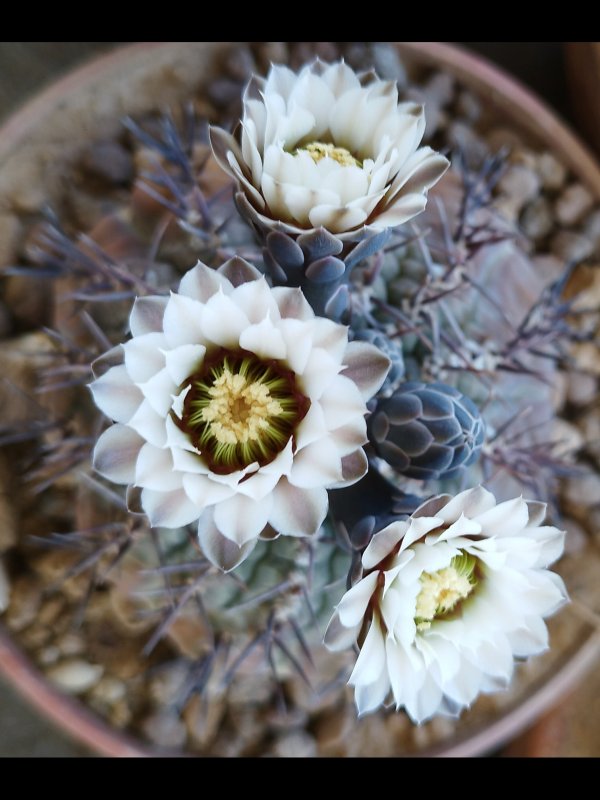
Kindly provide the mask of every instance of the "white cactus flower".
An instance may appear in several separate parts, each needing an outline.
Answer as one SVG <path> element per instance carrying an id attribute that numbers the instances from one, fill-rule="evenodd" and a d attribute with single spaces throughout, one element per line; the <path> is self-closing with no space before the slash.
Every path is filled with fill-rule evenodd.
<path id="1" fill-rule="evenodd" d="M 102 434 L 94 450 L 94 467 L 109 480 L 141 489 L 140 503 L 153 526 L 172 528 L 198 522 L 199 540 L 208 558 L 224 569 L 231 569 L 246 557 L 267 525 L 281 535 L 304 536 L 317 532 L 329 508 L 327 490 L 356 482 L 366 471 L 366 400 L 379 389 L 389 368 L 389 360 L 370 344 L 348 342 L 347 328 L 315 315 L 299 289 L 270 288 L 258 271 L 237 257 L 216 271 L 200 264 L 185 275 L 177 292 L 168 297 L 147 297 L 136 300 L 130 319 L 132 338 L 122 346 L 123 363 L 111 367 L 90 385 L 97 406 L 116 423 Z"/>
<path id="2" fill-rule="evenodd" d="M 316 60 L 297 74 L 285 66 L 272 66 L 267 79 L 254 77 L 245 92 L 243 117 L 237 139 L 217 128 L 211 129 L 211 140 L 217 161 L 239 184 L 238 203 L 242 212 L 258 225 L 277 228 L 291 234 L 299 234 L 322 227 L 342 239 L 355 240 L 359 231 L 380 231 L 403 224 L 425 210 L 428 191 L 441 177 L 449 166 L 448 160 L 428 147 L 419 148 L 425 129 L 424 108 L 414 103 L 399 103 L 396 82 L 379 80 L 373 73 L 358 76 L 344 61 L 328 65 Z"/>
<path id="3" fill-rule="evenodd" d="M 546 568 L 562 554 L 564 533 L 553 527 L 542 525 L 547 510 L 544 504 L 519 498 L 498 504 L 492 494 L 480 487 L 465 491 L 455 497 L 441 496 L 427 502 L 406 521 L 396 521 L 374 536 L 362 556 L 364 577 L 343 596 L 327 631 L 326 642 L 330 649 L 342 649 L 360 641 L 360 652 L 350 679 L 359 714 L 371 713 L 391 697 L 397 709 L 403 707 L 416 724 L 439 714 L 455 716 L 480 694 L 504 688 L 512 676 L 514 659 L 531 656 L 547 648 L 548 634 L 543 618 L 557 610 L 568 599 L 562 579 Z"/>

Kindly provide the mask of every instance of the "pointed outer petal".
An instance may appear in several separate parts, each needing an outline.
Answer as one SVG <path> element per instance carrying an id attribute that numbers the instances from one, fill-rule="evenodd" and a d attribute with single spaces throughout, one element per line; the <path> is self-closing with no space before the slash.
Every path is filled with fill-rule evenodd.
<path id="1" fill-rule="evenodd" d="M 251 177 L 253 185 L 259 185 L 263 167 L 262 159 L 256 143 L 257 137 L 256 128 L 253 120 L 249 118 L 241 121 L 241 145 L 242 153 L 245 163 L 249 166 L 251 173 Z"/>
<path id="2" fill-rule="evenodd" d="M 423 516 L 439 516 L 443 518 L 441 512 L 448 504 L 448 502 L 452 500 L 452 496 L 448 494 L 443 494 L 430 498 L 423 503 L 411 514 L 412 518 L 417 518 Z"/>
<path id="3" fill-rule="evenodd" d="M 508 683 L 513 671 L 514 663 L 512 650 L 506 637 L 498 636 L 494 642 L 484 642 L 477 647 L 474 659 L 483 672 L 489 675 L 500 679 L 504 684 Z"/>
<path id="4" fill-rule="evenodd" d="M 318 531 L 325 518 L 328 508 L 328 498 L 326 490 L 321 486 L 308 489 L 300 489 L 290 484 L 286 478 L 282 478 L 277 485 L 272 494 L 273 501 L 269 516 L 269 524 L 282 535 L 301 537 L 313 535 Z"/>
<path id="5" fill-rule="evenodd" d="M 416 582 L 410 586 L 404 587 L 400 585 L 392 579 L 387 583 L 388 574 L 386 570 L 386 588 L 381 603 L 382 616 L 387 628 L 389 636 L 406 648 L 412 647 L 417 633 L 415 619 L 416 599 L 420 589 L 420 583 Z M 388 572 L 397 573 L 402 570 L 400 566 Z"/>
<path id="6" fill-rule="evenodd" d="M 489 510 L 475 516 L 474 520 L 481 525 L 483 534 L 487 537 L 500 536 L 516 536 L 527 526 L 529 515 L 527 504 L 521 497 L 498 504 Z"/>
<path id="7" fill-rule="evenodd" d="M 326 390 L 328 390 L 337 379 L 340 366 L 339 362 L 323 348 L 317 348 L 313 347 L 310 354 L 304 371 L 301 375 L 297 375 L 297 382 L 300 389 L 304 395 L 311 399 L 311 401 L 320 399 Z"/>
<path id="8" fill-rule="evenodd" d="M 391 360 L 376 347 L 366 342 L 355 341 L 348 344 L 344 359 L 346 365 L 341 374 L 351 379 L 358 387 L 365 401 L 369 400 L 382 386 L 391 367 Z"/>
<path id="9" fill-rule="evenodd" d="M 359 624 L 363 621 L 366 611 L 372 596 L 376 589 L 380 572 L 372 572 L 349 589 L 343 597 L 337 607 L 336 612 L 342 625 L 348 628 L 352 628 Z"/>
<path id="10" fill-rule="evenodd" d="M 290 95 L 290 101 L 295 102 L 307 108 L 312 114 L 314 118 L 314 125 L 311 136 L 314 140 L 318 139 L 327 131 L 329 124 L 329 113 L 335 101 L 335 97 L 326 82 L 316 75 L 307 73 L 297 81 Z"/>
<path id="11" fill-rule="evenodd" d="M 220 167 L 227 173 L 233 177 L 235 177 L 228 160 L 228 153 L 232 152 L 239 162 L 243 162 L 243 157 L 238 144 L 233 136 L 222 129 L 215 126 L 209 126 L 209 141 L 215 158 Z"/>
<path id="12" fill-rule="evenodd" d="M 297 74 L 288 67 L 283 65 L 272 64 L 267 77 L 261 96 L 263 96 L 273 93 L 280 95 L 282 99 L 287 99 L 295 84 L 298 79 Z"/>
<path id="13" fill-rule="evenodd" d="M 181 385 L 184 381 L 199 370 L 203 362 L 206 353 L 206 349 L 203 345 L 189 344 L 187 345 L 182 345 L 166 353 L 166 368 L 171 378 L 177 386 Z"/>
<path id="14" fill-rule="evenodd" d="M 163 333 L 149 333 L 132 339 L 123 345 L 126 369 L 133 382 L 140 383 L 147 381 L 162 369 L 165 365 L 165 359 L 164 350 L 168 344 Z"/>
<path id="15" fill-rule="evenodd" d="M 507 564 L 507 553 L 497 551 L 495 541 L 490 539 L 473 542 L 467 539 L 455 539 L 452 543 L 461 549 L 477 558 L 485 564 L 489 569 L 496 570 L 502 570 Z"/>
<path id="16" fill-rule="evenodd" d="M 538 557 L 532 566 L 536 568 L 545 568 L 549 566 L 559 559 L 563 555 L 566 532 L 550 526 L 542 526 L 542 527 L 531 529 L 527 529 L 526 533 L 528 538 L 532 538 L 537 542 L 539 549 Z"/>
<path id="17" fill-rule="evenodd" d="M 249 201 L 242 191 L 235 194 L 236 205 L 241 215 L 251 222 L 254 226 L 266 228 L 270 230 L 275 226 L 282 232 L 298 236 L 307 231 L 297 225 L 281 220 L 274 220 L 273 216 L 260 213 Z"/>
<path id="18" fill-rule="evenodd" d="M 169 297 L 157 296 L 148 296 L 146 297 L 138 297 L 135 301 L 131 313 L 129 321 L 130 330 L 133 337 L 141 336 L 150 333 L 163 331 L 163 320 L 164 314 Z"/>
<path id="19" fill-rule="evenodd" d="M 340 210 L 340 198 L 335 192 L 324 189 L 311 189 L 305 186 L 298 186 L 274 181 L 274 191 L 282 193 L 285 207 L 295 220 L 304 227 L 311 221 L 312 211 L 318 207 L 334 208 Z M 266 185 L 263 177 L 263 185 L 265 185 L 265 197 L 266 195 Z"/>
<path id="20" fill-rule="evenodd" d="M 272 495 L 267 495 L 262 501 L 257 502 L 247 497 L 238 494 L 214 507 L 214 523 L 221 533 L 240 547 L 252 540 L 257 538 L 268 522 L 272 506 Z"/>
<path id="21" fill-rule="evenodd" d="M 246 330 L 250 323 L 245 314 L 230 297 L 219 291 L 206 304 L 203 308 L 201 323 L 203 337 L 199 341 L 206 339 L 222 347 L 234 349 L 239 346 L 241 333 Z"/>
<path id="22" fill-rule="evenodd" d="M 413 659 L 418 660 L 420 669 L 413 664 L 406 650 L 389 636 L 386 640 L 386 652 L 387 670 L 396 707 L 412 705 L 411 698 L 415 697 L 422 679 L 419 675 L 423 671 L 422 659 L 418 653 L 414 654 Z"/>
<path id="23" fill-rule="evenodd" d="M 513 653 L 516 657 L 523 658 L 538 654 L 548 649 L 548 630 L 543 620 L 537 616 L 526 616 L 522 621 L 522 626 L 516 630 L 509 632 L 507 636 Z"/>
<path id="24" fill-rule="evenodd" d="M 263 359 L 271 359 L 280 360 L 285 359 L 287 352 L 286 345 L 283 337 L 277 326 L 275 326 L 268 315 L 261 323 L 251 325 L 244 330 L 239 337 L 239 344 L 242 348 L 255 354 Z"/>
<path id="25" fill-rule="evenodd" d="M 167 435 L 165 422 L 165 418 L 157 413 L 152 407 L 148 401 L 144 400 L 128 423 L 128 426 L 138 433 L 143 439 L 156 447 L 163 448 L 167 442 Z"/>
<path id="26" fill-rule="evenodd" d="M 333 168 L 324 178 L 322 184 L 323 188 L 334 192 L 340 197 L 342 205 L 346 206 L 354 201 L 358 198 L 365 199 L 369 191 L 369 180 L 367 174 L 362 168 L 354 166 L 347 166 L 340 168 Z"/>
<path id="27" fill-rule="evenodd" d="M 381 674 L 378 680 L 368 685 L 357 685 L 355 688 L 355 702 L 357 709 L 357 713 L 359 718 L 376 710 L 384 704 L 390 690 L 390 680 L 386 669 L 384 669 Z"/>
<path id="28" fill-rule="evenodd" d="M 378 229 L 387 228 L 393 228 L 401 225 L 423 212 L 427 204 L 427 196 L 418 194 L 412 194 L 398 199 L 380 215 L 373 219 L 372 225 Z"/>
<path id="29" fill-rule="evenodd" d="M 364 685 L 376 682 L 380 677 L 382 673 L 386 669 L 384 636 L 377 622 L 374 619 L 371 624 L 356 663 L 349 680 L 349 685 Z"/>
<path id="30" fill-rule="evenodd" d="M 437 635 L 430 629 L 430 631 L 418 637 L 416 643 L 417 649 L 423 654 L 426 666 L 430 669 L 438 681 L 442 686 L 447 682 L 453 679 L 460 667 L 461 659 L 455 643 Z"/>
<path id="31" fill-rule="evenodd" d="M 289 473 L 293 462 L 293 445 L 291 437 L 286 447 L 271 463 L 260 469 L 245 481 L 241 481 L 237 488 L 237 492 L 245 495 L 255 500 L 261 500 L 274 489 L 281 478 Z"/>
<path id="32" fill-rule="evenodd" d="M 282 319 L 313 320 L 315 317 L 314 311 L 299 288 L 274 287 L 271 291 L 276 302 Z"/>
<path id="33" fill-rule="evenodd" d="M 463 514 L 459 519 L 448 527 L 437 537 L 434 536 L 435 542 L 447 541 L 459 536 L 474 536 L 481 533 L 481 524 L 467 518 Z"/>
<path id="34" fill-rule="evenodd" d="M 364 418 L 358 418 L 353 421 L 331 432 L 330 436 L 330 440 L 334 445 L 339 455 L 343 458 L 352 454 L 368 442 L 366 422 Z"/>
<path id="35" fill-rule="evenodd" d="M 241 284 L 235 289 L 231 295 L 231 300 L 243 311 L 250 323 L 257 324 L 264 320 L 267 316 L 277 324 L 280 320 L 280 313 L 276 302 L 264 277 L 261 275 L 260 279 Z"/>
<path id="36" fill-rule="evenodd" d="M 366 221 L 368 214 L 366 210 L 356 207 L 342 207 L 329 203 L 321 203 L 310 209 L 308 216 L 311 224 L 315 227 L 324 227 L 328 230 L 334 233 L 341 233 L 356 228 Z"/>
<path id="37" fill-rule="evenodd" d="M 209 506 L 217 504 L 226 501 L 234 495 L 235 491 L 232 487 L 212 481 L 208 476 L 201 474 L 187 473 L 180 475 L 180 480 L 183 484 L 183 487 L 190 501 L 195 504 L 199 511 Z"/>
<path id="38" fill-rule="evenodd" d="M 340 254 L 343 249 L 343 243 L 324 228 L 320 228 L 309 233 L 303 232 L 297 239 L 298 244 L 306 255 L 306 260 L 311 261 L 315 261 L 328 256 L 335 256 Z"/>
<path id="39" fill-rule="evenodd" d="M 360 81 L 355 73 L 343 60 L 329 65 L 323 65 L 325 67 L 321 74 L 321 78 L 331 90 L 337 99 L 347 92 L 360 87 Z"/>
<path id="40" fill-rule="evenodd" d="M 135 467 L 137 458 L 145 441 L 134 431 L 125 426 L 117 424 L 108 428 L 98 439 L 93 454 L 93 466 L 102 476 L 115 483 L 125 485 L 133 482 L 135 475 Z"/>
<path id="41" fill-rule="evenodd" d="M 173 403 L 173 397 L 177 390 L 177 386 L 166 368 L 154 375 L 148 382 L 137 384 L 140 390 L 153 409 L 160 415 L 166 418 L 170 410 Z"/>
<path id="42" fill-rule="evenodd" d="M 368 460 L 362 448 L 359 448 L 352 453 L 341 458 L 342 480 L 329 487 L 331 489 L 338 489 L 347 487 L 352 485 L 359 481 L 368 472 L 369 466 Z"/>
<path id="43" fill-rule="evenodd" d="M 412 518 L 409 522 L 409 527 L 402 541 L 400 551 L 401 552 L 418 540 L 422 538 L 436 528 L 442 525 L 442 521 L 440 517 L 420 517 L 416 519 Z"/>
<path id="44" fill-rule="evenodd" d="M 96 404 L 105 415 L 116 422 L 126 424 L 136 411 L 143 400 L 142 392 L 132 382 L 124 365 L 120 365 L 112 368 L 102 376 L 89 385 L 91 391 Z"/>
<path id="45" fill-rule="evenodd" d="M 318 402 L 313 402 L 304 418 L 297 427 L 295 437 L 297 451 L 299 451 L 314 442 L 319 441 L 327 437 L 329 433 L 321 406 Z"/>
<path id="46" fill-rule="evenodd" d="M 304 448 L 296 454 L 288 479 L 290 483 L 297 487 L 305 489 L 321 487 L 327 487 L 340 481 L 342 477 L 341 459 L 332 447 L 328 446 L 325 439 L 311 444 Z"/>
<path id="47" fill-rule="evenodd" d="M 461 660 L 461 665 L 459 669 L 452 680 L 447 682 L 444 688 L 444 692 L 450 699 L 464 707 L 470 705 L 481 690 L 482 680 L 482 673 L 478 666 L 474 664 L 466 658 L 464 656 Z"/>
<path id="48" fill-rule="evenodd" d="M 535 528 L 542 525 L 547 515 L 547 503 L 536 501 L 526 501 L 529 513 L 529 517 L 527 527 L 530 528 Z"/>
<path id="49" fill-rule="evenodd" d="M 167 435 L 167 444 L 172 450 L 175 455 L 178 450 L 183 452 L 186 451 L 194 455 L 195 459 L 199 458 L 199 453 L 188 437 L 173 421 L 168 415 L 165 422 L 165 427 Z M 202 469 L 203 474 L 209 472 L 207 467 Z M 177 468 L 184 470 L 183 466 Z M 187 465 L 184 471 L 188 471 Z M 199 471 L 201 470 L 190 470 L 189 471 Z"/>
<path id="50" fill-rule="evenodd" d="M 401 521 L 393 523 L 374 535 L 364 552 L 362 558 L 362 563 L 365 570 L 372 569 L 391 553 L 406 533 L 409 527 L 408 523 Z"/>
<path id="51" fill-rule="evenodd" d="M 251 553 L 256 545 L 258 539 L 253 539 L 240 546 L 225 537 L 220 533 L 213 520 L 213 513 L 209 509 L 200 518 L 198 524 L 198 538 L 200 547 L 205 557 L 216 567 L 226 573 L 230 572 L 240 565 Z"/>
<path id="52" fill-rule="evenodd" d="M 338 652 L 348 649 L 354 645 L 360 632 L 362 625 L 362 621 L 355 626 L 351 628 L 343 626 L 340 621 L 337 613 L 334 613 L 329 623 L 324 636 L 324 643 L 328 650 L 332 652 Z"/>
<path id="53" fill-rule="evenodd" d="M 304 322 L 296 319 L 284 319 L 279 322 L 277 327 L 285 345 L 286 353 L 285 361 L 292 371 L 298 374 L 302 374 L 306 367 L 313 345 L 312 337 L 311 333 L 312 329 L 312 325 L 308 325 Z"/>
<path id="54" fill-rule="evenodd" d="M 135 485 L 144 488 L 168 492 L 182 488 L 182 478 L 181 474 L 173 470 L 173 461 L 170 450 L 157 448 L 147 442 L 141 449 L 136 464 Z"/>
<path id="55" fill-rule="evenodd" d="M 95 379 L 98 379 L 108 372 L 108 370 L 115 366 L 123 365 L 124 361 L 124 354 L 123 345 L 119 344 L 109 350 L 94 360 L 91 364 L 92 373 Z"/>
<path id="56" fill-rule="evenodd" d="M 179 294 L 202 303 L 206 302 L 221 289 L 226 294 L 230 294 L 233 288 L 232 284 L 220 270 L 213 269 L 200 262 L 196 266 L 188 271 L 183 277 L 179 285 L 178 292 Z"/>
<path id="57" fill-rule="evenodd" d="M 177 447 L 172 447 L 172 451 L 174 469 L 184 474 L 199 475 L 210 475 L 210 470 L 203 458 L 192 447 L 188 450 Z"/>
<path id="58" fill-rule="evenodd" d="M 347 269 L 351 269 L 361 261 L 369 257 L 384 247 L 391 234 L 390 230 L 385 230 L 362 241 L 353 248 L 350 254 L 345 260 Z"/>
<path id="59" fill-rule="evenodd" d="M 168 345 L 172 348 L 191 343 L 200 344 L 206 344 L 201 323 L 205 306 L 200 302 L 182 294 L 171 293 L 164 315 L 164 330 Z"/>
<path id="60" fill-rule="evenodd" d="M 562 554 L 564 545 L 565 533 L 553 527 L 526 528 L 525 535 L 514 537 L 500 537 L 494 540 L 498 550 L 507 554 L 509 566 L 519 569 L 526 569 L 531 568 L 538 569 L 547 567 L 559 558 Z"/>
<path id="61" fill-rule="evenodd" d="M 494 495 L 480 486 L 474 488 L 464 491 L 454 497 L 442 508 L 435 512 L 435 515 L 439 517 L 444 523 L 453 523 L 463 514 L 469 518 L 472 519 L 495 507 L 496 503 Z"/>
<path id="62" fill-rule="evenodd" d="M 348 328 L 345 326 L 322 317 L 316 317 L 310 327 L 310 331 L 312 335 L 313 346 L 322 348 L 341 365 L 342 361 L 345 357 L 348 345 Z"/>
<path id="63" fill-rule="evenodd" d="M 244 259 L 238 256 L 234 256 L 218 268 L 216 272 L 228 281 L 233 288 L 243 285 L 242 284 L 259 280 L 263 277 L 262 273 L 254 266 Z M 225 293 L 228 294 L 225 288 Z"/>
<path id="64" fill-rule="evenodd" d="M 404 195 L 426 191 L 439 181 L 451 165 L 447 158 L 428 147 L 424 147 L 413 154 L 399 171 L 391 185 L 388 197 L 388 202 L 393 203 L 395 197 L 400 193 Z"/>
<path id="65" fill-rule="evenodd" d="M 325 422 L 329 430 L 334 430 L 351 423 L 357 418 L 364 417 L 367 411 L 365 403 L 356 385 L 347 377 L 340 375 L 335 375 L 329 384 L 324 390 L 319 399 L 320 405 L 323 411 Z"/>
<path id="66" fill-rule="evenodd" d="M 201 510 L 190 501 L 183 489 L 164 492 L 143 488 L 141 496 L 141 503 L 152 527 L 178 528 L 189 524 L 197 520 Z"/>
<path id="67" fill-rule="evenodd" d="M 248 166 L 243 162 L 239 162 L 231 152 L 227 154 L 227 159 L 234 177 L 238 182 L 240 188 L 249 197 L 256 208 L 261 210 L 265 210 L 265 203 L 264 199 L 258 190 L 247 176 L 248 170 Z"/>

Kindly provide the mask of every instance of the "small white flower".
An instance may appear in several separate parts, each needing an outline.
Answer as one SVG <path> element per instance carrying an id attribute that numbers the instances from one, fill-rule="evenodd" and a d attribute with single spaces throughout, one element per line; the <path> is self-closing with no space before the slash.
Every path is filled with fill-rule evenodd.
<path id="1" fill-rule="evenodd" d="M 328 65 L 316 60 L 297 74 L 284 66 L 272 66 L 267 79 L 253 78 L 244 96 L 244 110 L 239 140 L 217 128 L 211 129 L 211 140 L 217 161 L 238 181 L 240 207 L 257 223 L 272 227 L 274 219 L 280 223 L 279 229 L 294 235 L 322 227 L 344 239 L 356 238 L 356 232 L 365 228 L 378 231 L 403 224 L 424 210 L 428 191 L 448 169 L 448 160 L 428 147 L 419 148 L 425 129 L 424 107 L 411 103 L 399 103 L 396 82 L 379 80 L 373 73 L 359 76 L 343 62 Z"/>
<path id="2" fill-rule="evenodd" d="M 456 715 L 480 694 L 504 688 L 512 677 L 514 658 L 528 657 L 547 648 L 547 629 L 542 619 L 556 610 L 568 599 L 561 577 L 545 569 L 562 554 L 564 533 L 554 527 L 542 526 L 546 511 L 545 504 L 516 499 L 497 504 L 493 495 L 479 486 L 451 498 L 445 495 L 426 502 L 407 522 L 395 522 L 374 536 L 363 555 L 364 577 L 347 592 L 338 606 L 325 637 L 330 649 L 343 649 L 360 640 L 361 650 L 349 681 L 355 688 L 356 705 L 361 715 L 380 707 L 391 693 L 397 709 L 403 707 L 418 724 L 437 714 Z"/>
<path id="3" fill-rule="evenodd" d="M 122 346 L 123 363 L 112 367 L 90 385 L 95 402 L 116 424 L 104 431 L 95 448 L 94 466 L 108 480 L 141 488 L 141 504 L 152 525 L 173 528 L 197 521 L 201 544 L 210 560 L 229 570 L 246 557 L 267 525 L 280 534 L 299 536 L 312 534 L 319 529 L 328 509 L 327 489 L 353 484 L 366 472 L 367 463 L 362 446 L 366 441 L 365 403 L 379 388 L 389 368 L 389 360 L 370 344 L 348 343 L 347 328 L 315 315 L 299 289 L 270 288 L 263 277 L 242 259 L 235 258 L 216 271 L 200 264 L 184 276 L 178 292 L 168 297 L 149 297 L 137 299 L 130 318 L 132 338 Z"/>

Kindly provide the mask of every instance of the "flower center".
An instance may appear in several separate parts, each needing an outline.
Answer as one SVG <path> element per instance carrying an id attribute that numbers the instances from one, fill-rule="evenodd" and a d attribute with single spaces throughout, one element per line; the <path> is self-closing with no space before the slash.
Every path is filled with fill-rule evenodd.
<path id="1" fill-rule="evenodd" d="M 316 164 L 324 158 L 331 158 L 342 166 L 353 166 L 362 167 L 361 162 L 352 155 L 346 148 L 338 147 L 333 144 L 315 141 L 310 143 L 299 149 L 295 152 L 307 152 Z"/>
<path id="2" fill-rule="evenodd" d="M 432 621 L 445 617 L 455 610 L 458 604 L 469 596 L 477 584 L 477 579 L 475 575 L 477 561 L 473 556 L 464 553 L 453 558 L 449 566 L 434 573 L 423 572 L 420 577 L 421 589 L 416 602 L 415 622 L 419 631 L 424 631 L 430 628 Z"/>
<path id="3" fill-rule="evenodd" d="M 230 353 L 223 351 L 205 362 L 201 372 L 188 378 L 184 385 L 190 387 L 185 399 L 182 418 L 178 422 L 213 470 L 224 475 L 257 462 L 261 467 L 270 462 L 285 448 L 297 425 L 308 411 L 310 402 L 297 388 L 294 373 L 274 361 L 263 361 L 250 353 Z"/>

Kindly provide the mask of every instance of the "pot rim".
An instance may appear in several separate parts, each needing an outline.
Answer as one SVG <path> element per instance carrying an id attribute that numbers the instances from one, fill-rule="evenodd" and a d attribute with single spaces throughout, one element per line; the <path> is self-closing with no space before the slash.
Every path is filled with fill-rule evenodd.
<path id="1" fill-rule="evenodd" d="M 479 55 L 474 55 L 455 45 L 436 42 L 397 42 L 400 51 L 423 64 L 448 70 L 469 88 L 485 96 L 487 102 L 506 115 L 507 121 L 556 152 L 577 176 L 600 200 L 600 166 L 589 150 L 549 106 L 517 80 Z M 0 624 L 0 671 L 14 688 L 40 713 L 72 737 L 102 755 L 117 757 L 150 757 L 154 755 L 183 755 L 145 745 L 105 722 L 81 702 L 57 690 L 19 647 L 4 626 Z M 419 755 L 465 757 L 479 755 L 502 745 L 531 725 L 551 706 L 565 696 L 592 667 L 600 655 L 600 633 L 590 627 L 588 636 L 584 635 L 566 654 L 550 679 L 539 682 L 525 701 L 502 712 L 494 722 L 477 726 L 447 744 L 442 743 L 422 751 Z M 37 128 L 50 108 L 55 107 L 65 95 L 98 82 L 140 54 L 171 47 L 171 42 L 140 42 L 113 49 L 84 63 L 36 94 L 0 125 L 0 165 L 26 136 Z"/>

